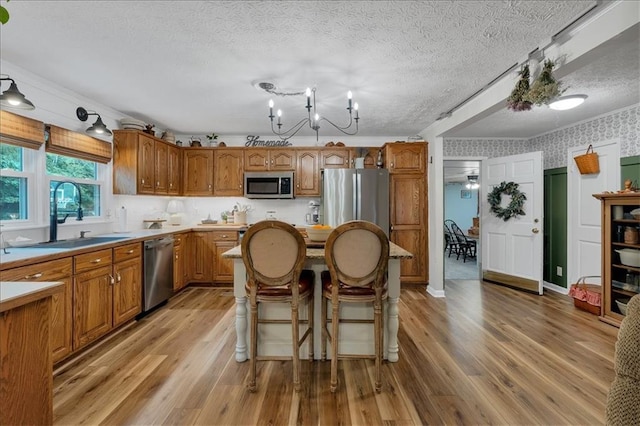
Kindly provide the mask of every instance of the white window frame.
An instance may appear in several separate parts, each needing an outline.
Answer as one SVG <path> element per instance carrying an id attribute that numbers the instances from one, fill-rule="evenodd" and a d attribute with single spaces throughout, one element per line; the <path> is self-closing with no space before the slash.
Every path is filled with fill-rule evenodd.
<path id="1" fill-rule="evenodd" d="M 7 177 L 26 178 L 27 186 L 26 202 L 27 204 L 27 219 L 4 220 L 0 220 L 0 223 L 4 229 L 32 227 L 37 226 L 39 222 L 38 211 L 38 206 L 36 194 L 38 193 L 39 189 L 35 171 L 39 152 L 44 150 L 37 150 L 16 146 L 16 148 L 22 149 L 22 171 L 6 169 L 0 170 L 0 176 Z"/>

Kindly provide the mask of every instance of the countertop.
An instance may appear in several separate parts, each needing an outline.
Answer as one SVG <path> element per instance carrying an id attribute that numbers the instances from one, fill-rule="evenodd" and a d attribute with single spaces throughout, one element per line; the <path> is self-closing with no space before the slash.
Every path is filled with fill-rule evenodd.
<path id="1" fill-rule="evenodd" d="M 0 312 L 2 312 L 22 306 L 26 304 L 52 295 L 63 291 L 64 287 L 64 283 L 60 282 L 0 282 Z"/>
<path id="2" fill-rule="evenodd" d="M 395 259 L 409 259 L 413 258 L 413 254 L 402 248 L 394 243 L 390 242 L 390 258 Z M 308 247 L 307 250 L 306 257 L 309 259 L 324 259 L 325 255 L 325 251 L 324 248 L 314 248 Z M 239 245 L 223 253 L 221 257 L 230 258 L 242 258 L 241 250 L 241 246 Z"/>
<path id="3" fill-rule="evenodd" d="M 159 229 L 145 229 L 122 233 L 117 233 L 103 234 L 87 237 L 89 240 L 94 237 L 123 237 L 123 239 L 106 243 L 105 242 L 92 244 L 77 248 L 48 248 L 44 245 L 36 247 L 23 248 L 7 247 L 8 255 L 0 249 L 0 270 L 9 269 L 43 261 L 51 260 L 97 250 L 103 248 L 113 247 L 134 242 L 142 241 L 182 232 L 197 231 L 211 231 L 218 230 L 241 231 L 247 229 L 247 225 L 232 225 L 228 224 L 204 225 L 200 224 L 196 225 L 168 226 Z"/>

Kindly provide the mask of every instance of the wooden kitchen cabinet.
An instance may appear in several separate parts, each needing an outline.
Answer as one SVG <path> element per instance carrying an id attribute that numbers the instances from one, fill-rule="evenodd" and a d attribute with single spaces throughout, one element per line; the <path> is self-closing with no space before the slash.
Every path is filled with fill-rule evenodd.
<path id="1" fill-rule="evenodd" d="M 175 168 L 171 163 L 171 156 L 180 155 L 179 148 L 143 132 L 135 130 L 114 130 L 113 135 L 113 193 L 130 195 L 141 194 L 156 194 L 165 195 L 169 193 L 169 183 L 178 188 L 170 193 L 174 194 L 179 193 L 180 183 L 179 169 Z"/>
<path id="2" fill-rule="evenodd" d="M 197 196 L 213 196 L 213 175 L 214 155 L 213 150 L 206 148 L 189 148 L 184 150 L 183 155 L 183 194 Z"/>
<path id="3" fill-rule="evenodd" d="M 385 166 L 391 174 L 417 173 L 426 175 L 426 159 L 427 153 L 426 146 L 426 142 L 413 142 L 411 143 L 397 142 L 385 144 Z"/>
<path id="4" fill-rule="evenodd" d="M 414 258 L 401 260 L 401 281 L 407 283 L 426 283 L 428 279 L 428 252 L 427 248 L 428 232 L 428 209 L 426 163 L 426 143 L 421 142 L 413 143 L 386 143 L 384 148 L 387 161 L 386 165 L 395 169 L 390 172 L 390 221 L 391 227 L 390 240 L 413 254 Z M 425 163 L 419 166 L 423 160 Z"/>
<path id="5" fill-rule="evenodd" d="M 167 178 L 168 180 L 167 193 L 170 195 L 180 195 L 181 193 L 182 160 L 182 150 L 176 146 L 167 145 L 168 149 L 168 157 L 167 166 L 168 174 Z"/>
<path id="6" fill-rule="evenodd" d="M 60 281 L 64 283 L 64 290 L 60 293 L 54 294 L 52 298 L 51 318 L 51 341 L 52 357 L 54 364 L 70 354 L 72 350 L 72 325 L 73 321 L 72 312 L 72 297 L 73 293 L 72 276 L 73 268 L 71 257 L 59 259 L 2 271 L 2 281 L 31 281 L 35 282 Z"/>
<path id="7" fill-rule="evenodd" d="M 640 267 L 635 267 L 623 264 L 620 254 L 615 251 L 625 249 L 640 250 L 640 241 L 632 242 L 638 239 L 632 239 L 633 235 L 638 233 L 640 228 L 640 219 L 635 219 L 630 212 L 635 209 L 640 208 L 640 193 L 625 193 L 621 194 L 594 194 L 594 197 L 601 201 L 601 233 L 602 262 L 601 271 L 602 281 L 601 320 L 615 326 L 619 327 L 624 317 L 617 302 L 627 303 L 629 299 L 640 292 Z"/>
<path id="8" fill-rule="evenodd" d="M 296 153 L 294 149 L 280 148 L 276 149 L 254 148 L 244 149 L 244 171 L 294 171 L 296 167 Z"/>
<path id="9" fill-rule="evenodd" d="M 215 248 L 211 232 L 205 231 L 196 231 L 191 233 L 189 244 L 189 280 L 195 282 L 213 282 L 213 267 L 215 260 Z"/>
<path id="10" fill-rule="evenodd" d="M 213 278 L 213 283 L 233 283 L 233 259 L 221 257 L 223 253 L 238 245 L 238 231 L 211 231 L 211 237 L 214 244 L 215 260 Z"/>
<path id="11" fill-rule="evenodd" d="M 214 151 L 214 167 L 213 171 L 214 179 L 214 185 L 213 196 L 244 196 L 243 184 L 244 156 L 243 150 L 238 148 L 222 149 L 219 148 Z"/>
<path id="12" fill-rule="evenodd" d="M 320 150 L 316 149 L 298 149 L 296 152 L 296 168 L 294 177 L 295 183 L 295 189 L 294 194 L 296 197 L 301 196 L 309 196 L 320 197 L 320 185 L 321 179 L 319 163 L 320 154 Z"/>
<path id="13" fill-rule="evenodd" d="M 329 168 L 353 168 L 353 160 L 355 157 L 356 148 L 338 147 L 333 148 L 325 148 L 320 151 L 320 168 L 321 170 Z"/>
<path id="14" fill-rule="evenodd" d="M 113 255 L 114 260 L 113 269 L 113 276 L 115 280 L 113 287 L 113 327 L 116 327 L 124 323 L 133 318 L 142 311 L 142 250 L 141 243 L 134 243 L 113 248 Z"/>
<path id="15" fill-rule="evenodd" d="M 188 244 L 188 233 L 174 234 L 174 283 L 173 288 L 175 292 L 179 291 L 187 285 L 188 278 L 186 273 L 188 269 L 186 262 L 187 257 L 185 255 Z"/>
<path id="16" fill-rule="evenodd" d="M 73 332 L 74 350 L 81 348 L 92 342 L 112 330 L 112 320 L 113 292 L 112 287 L 115 283 L 112 274 L 112 249 L 106 249 L 74 256 L 74 271 L 75 275 L 73 280 L 74 286 L 74 328 Z"/>

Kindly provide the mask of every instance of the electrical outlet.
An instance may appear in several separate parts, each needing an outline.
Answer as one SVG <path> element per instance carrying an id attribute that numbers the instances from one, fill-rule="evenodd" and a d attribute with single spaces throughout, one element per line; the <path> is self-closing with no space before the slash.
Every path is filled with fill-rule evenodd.
<path id="1" fill-rule="evenodd" d="M 561 277 L 562 275 L 563 277 L 563 268 L 561 266 L 557 266 L 556 271 L 556 275 Z"/>

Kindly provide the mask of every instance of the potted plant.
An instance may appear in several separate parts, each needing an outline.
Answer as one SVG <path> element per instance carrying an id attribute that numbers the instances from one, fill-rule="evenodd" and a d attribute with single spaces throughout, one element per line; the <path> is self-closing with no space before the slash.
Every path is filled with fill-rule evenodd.
<path id="1" fill-rule="evenodd" d="M 217 139 L 218 137 L 218 135 L 214 133 L 210 133 L 212 134 L 206 135 L 206 137 L 209 141 L 210 146 L 215 147 L 218 145 Z"/>

